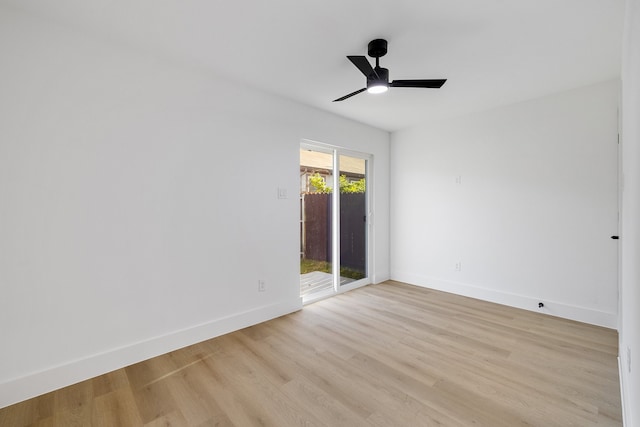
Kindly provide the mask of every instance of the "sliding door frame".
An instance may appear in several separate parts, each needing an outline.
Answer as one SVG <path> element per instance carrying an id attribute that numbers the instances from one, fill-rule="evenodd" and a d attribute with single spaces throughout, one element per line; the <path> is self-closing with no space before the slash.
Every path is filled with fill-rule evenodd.
<path id="1" fill-rule="evenodd" d="M 333 208 L 331 213 L 332 227 L 332 265 L 333 289 L 329 292 L 320 292 L 303 297 L 303 303 L 307 304 L 370 284 L 374 264 L 374 237 L 372 204 L 373 186 L 373 155 L 323 143 L 303 139 L 300 144 L 300 149 L 332 154 L 333 160 L 332 189 L 332 200 Z M 342 155 L 353 157 L 365 160 L 365 201 L 366 205 L 365 244 L 366 249 L 365 272 L 365 277 L 340 286 L 340 195 L 339 186 L 340 166 L 339 162 Z"/>

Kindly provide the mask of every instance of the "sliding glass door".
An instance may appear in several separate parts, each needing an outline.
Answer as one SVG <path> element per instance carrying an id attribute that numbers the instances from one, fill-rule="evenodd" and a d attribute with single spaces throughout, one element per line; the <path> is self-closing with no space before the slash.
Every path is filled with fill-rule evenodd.
<path id="1" fill-rule="evenodd" d="M 321 298 L 368 283 L 368 211 L 369 207 L 367 178 L 369 157 L 361 154 L 348 153 L 343 150 L 308 144 L 302 144 L 300 151 L 300 290 L 305 302 Z"/>
<path id="2" fill-rule="evenodd" d="M 339 199 L 339 238 L 340 282 L 341 286 L 367 277 L 367 220 L 366 159 L 343 155 L 339 155 L 339 182 L 340 186 Z"/>

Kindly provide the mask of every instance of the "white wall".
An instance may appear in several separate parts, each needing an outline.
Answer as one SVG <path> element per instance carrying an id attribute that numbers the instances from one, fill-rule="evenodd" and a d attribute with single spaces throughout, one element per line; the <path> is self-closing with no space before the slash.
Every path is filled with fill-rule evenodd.
<path id="1" fill-rule="evenodd" d="M 625 411 L 625 426 L 640 426 L 640 359 L 637 355 L 640 351 L 640 177 L 640 0 L 627 0 L 624 44 L 623 49 L 622 80 L 622 169 L 624 180 L 622 195 L 621 254 L 620 344 L 621 380 L 623 387 L 623 399 Z"/>
<path id="2" fill-rule="evenodd" d="M 388 133 L 221 80 L 203 70 L 188 68 L 3 8 L 0 12 L 0 326 L 0 407 L 167 351 L 299 309 L 298 162 L 300 140 L 310 139 L 374 154 L 375 163 L 376 240 L 374 282 L 389 278 Z M 288 188 L 289 199 L 277 199 L 277 187 Z M 267 280 L 267 292 L 257 293 L 257 279 Z"/>
<path id="3" fill-rule="evenodd" d="M 618 81 L 611 81 L 497 109 L 439 122 L 429 122 L 420 127 L 391 134 L 391 275 L 393 279 L 537 311 L 539 300 L 546 304 L 542 312 L 616 328 L 617 314 L 617 243 L 609 238 L 617 232 L 617 127 Z M 461 263 L 461 271 L 456 271 L 456 263 Z"/>

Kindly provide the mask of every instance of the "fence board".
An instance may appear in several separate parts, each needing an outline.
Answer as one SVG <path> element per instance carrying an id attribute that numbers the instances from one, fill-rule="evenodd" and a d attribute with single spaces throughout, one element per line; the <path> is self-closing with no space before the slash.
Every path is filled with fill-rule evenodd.
<path id="1" fill-rule="evenodd" d="M 360 272 L 365 273 L 366 269 L 366 223 L 365 219 L 366 215 L 366 201 L 364 193 L 342 193 L 340 196 L 340 263 L 342 267 L 346 267 Z"/>
<path id="2" fill-rule="evenodd" d="M 366 269 L 366 199 L 364 193 L 341 193 L 340 198 L 340 241 L 341 253 L 340 260 L 341 266 L 365 273 Z M 306 259 L 331 262 L 331 215 L 332 201 L 331 194 L 305 194 L 303 203 L 305 223 L 303 228 L 305 245 L 303 253 Z"/>
<path id="3" fill-rule="evenodd" d="M 304 256 L 307 259 L 331 262 L 331 204 L 331 194 L 305 194 L 303 206 L 305 211 L 303 217 L 305 222 L 303 229 L 305 233 L 304 243 L 305 241 Z"/>

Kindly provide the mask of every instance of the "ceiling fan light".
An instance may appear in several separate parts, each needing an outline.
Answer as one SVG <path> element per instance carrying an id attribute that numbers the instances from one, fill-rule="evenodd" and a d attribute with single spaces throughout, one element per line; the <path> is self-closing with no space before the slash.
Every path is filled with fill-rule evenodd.
<path id="1" fill-rule="evenodd" d="M 378 94 L 386 92 L 388 90 L 388 86 L 384 84 L 375 84 L 377 85 L 372 85 L 367 88 L 368 93 L 374 94 Z"/>

